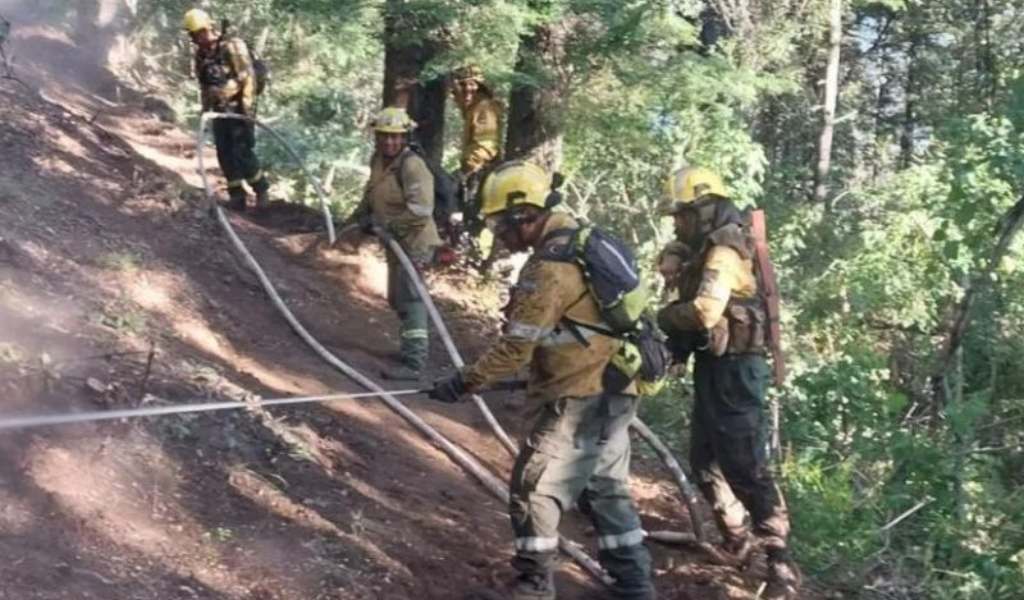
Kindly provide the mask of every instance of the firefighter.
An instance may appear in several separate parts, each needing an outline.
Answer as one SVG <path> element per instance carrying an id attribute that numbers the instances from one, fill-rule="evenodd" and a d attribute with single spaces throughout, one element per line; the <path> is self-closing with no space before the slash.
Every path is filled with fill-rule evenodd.
<path id="1" fill-rule="evenodd" d="M 255 117 L 258 83 L 251 52 L 242 39 L 217 31 L 209 15 L 201 9 L 191 9 L 184 15 L 184 26 L 196 48 L 194 59 L 194 68 L 201 90 L 202 110 L 228 113 Z M 255 126 L 253 122 L 239 119 L 216 119 L 212 126 L 219 165 L 227 181 L 229 199 L 228 208 L 235 210 L 245 210 L 247 195 L 244 185 L 246 181 L 255 193 L 257 211 L 265 210 L 269 202 L 269 184 L 255 153 Z"/>
<path id="2" fill-rule="evenodd" d="M 504 108 L 484 80 L 482 72 L 476 66 L 467 66 L 456 70 L 453 75 L 453 97 L 462 115 L 463 127 L 460 166 L 458 178 L 460 182 L 459 210 L 469 235 L 475 237 L 482 257 L 490 260 L 494 242 L 493 235 L 484 227 L 479 217 L 480 208 L 478 195 L 480 182 L 488 170 L 500 158 L 500 137 Z"/>
<path id="3" fill-rule="evenodd" d="M 484 80 L 481 72 L 477 67 L 469 66 L 457 70 L 454 74 L 454 84 L 453 95 L 462 115 L 463 127 L 460 172 L 466 178 L 481 175 L 486 168 L 499 158 L 501 125 L 504 109 Z"/>
<path id="4" fill-rule="evenodd" d="M 606 368 L 622 342 L 581 327 L 572 332 L 564 320 L 600 326 L 603 322 L 596 302 L 588 290 L 582 268 L 574 262 L 547 260 L 542 256 L 567 243 L 569 234 L 580 225 L 568 214 L 550 211 L 558 194 L 552 194 L 551 178 L 542 168 L 526 162 L 509 162 L 492 171 L 482 185 L 482 212 L 487 226 L 512 252 L 533 252 L 512 289 L 506 313 L 507 322 L 500 338 L 473 364 L 447 378 L 436 381 L 431 396 L 449 403 L 529 366 L 526 415 L 532 424 L 516 459 L 511 478 L 509 511 L 516 544 L 513 566 L 519 572 L 510 590 L 513 600 L 550 600 L 556 598 L 552 575 L 557 556 L 559 523 L 564 512 L 577 503 L 591 518 L 598 533 L 599 561 L 615 581 L 613 589 L 616 598 L 646 600 L 655 597 L 650 577 L 651 563 L 640 522 L 628 489 L 630 446 L 628 427 L 635 414 L 637 402 L 634 383 L 619 394 L 605 391 L 602 379 Z"/>
<path id="5" fill-rule="evenodd" d="M 372 233 L 374 225 L 380 227 L 395 239 L 418 268 L 426 268 L 433 264 L 438 248 L 442 245 L 434 219 L 434 178 L 424 159 L 409 147 L 409 136 L 415 125 L 403 108 L 387 107 L 380 111 L 373 122 L 375 134 L 375 152 L 371 160 L 371 173 L 361 202 L 348 221 L 358 223 L 365 233 Z M 417 293 L 412 280 L 389 248 L 386 253 L 388 270 L 388 302 L 400 319 L 400 339 L 399 366 L 380 372 L 383 378 L 396 380 L 418 380 L 426 366 L 429 346 L 427 308 Z"/>
<path id="6" fill-rule="evenodd" d="M 755 544 L 744 518 L 749 511 L 757 543 L 766 549 L 770 571 L 764 599 L 796 599 L 801 577 L 787 550 L 787 542 L 790 526 L 786 503 L 769 470 L 764 436 L 766 429 L 764 404 L 769 375 L 767 363 L 766 304 L 759 292 L 754 267 L 754 245 L 741 213 L 731 201 L 720 177 L 705 168 L 684 168 L 672 174 L 666 184 L 678 241 L 693 249 L 695 257 L 687 263 L 678 280 L 679 299 L 660 309 L 657 321 L 675 348 L 684 347 L 693 352 L 695 397 L 692 422 L 690 460 L 694 476 L 712 508 L 727 550 L 744 562 Z"/>

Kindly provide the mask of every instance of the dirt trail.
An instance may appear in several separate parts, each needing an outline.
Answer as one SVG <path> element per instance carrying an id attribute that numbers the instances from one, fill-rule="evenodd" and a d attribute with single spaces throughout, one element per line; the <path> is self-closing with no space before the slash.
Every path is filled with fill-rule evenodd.
<path id="1" fill-rule="evenodd" d="M 371 401 L 347 401 L 326 405 L 0 433 L 0 599 L 102 598 L 107 599 L 448 599 L 507 577 L 511 543 L 504 508 L 381 404 Z M 45 92 L 38 97 L 9 82 L 0 83 L 0 362 L 0 412 L 92 410 L 189 399 L 308 394 L 356 389 L 307 349 L 280 319 L 212 221 L 200 211 L 190 136 L 154 114 L 160 103 L 128 88 L 69 36 L 44 25 L 25 24 L 14 31 L 21 78 Z M 327 346 L 368 374 L 385 365 L 397 344 L 395 320 L 383 302 L 384 268 L 378 252 L 370 247 L 348 254 L 324 247 L 306 212 L 281 205 L 266 219 L 231 218 L 296 313 Z M 701 567 L 683 553 L 658 550 L 659 588 L 667 598 L 743 598 L 754 585 L 730 570 Z M 505 476 L 511 463 L 471 406 L 441 406 L 423 399 L 410 401 L 419 415 Z M 650 529 L 688 523 L 659 469 L 641 460 L 635 487 Z M 454 284 L 441 278 L 433 283 L 469 357 L 481 347 L 493 325 Z M 569 563 L 560 574 L 561 599 L 597 598 L 599 592 Z M 499 420 L 516 430 L 516 399 L 499 398 L 492 402 Z M 579 540 L 594 536 L 575 516 L 569 526 Z M 449 366 L 438 357 L 435 373 Z"/>

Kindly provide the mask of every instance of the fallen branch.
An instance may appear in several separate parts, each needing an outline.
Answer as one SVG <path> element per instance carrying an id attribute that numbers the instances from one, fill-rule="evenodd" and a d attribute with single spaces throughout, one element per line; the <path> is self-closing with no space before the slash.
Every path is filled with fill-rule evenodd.
<path id="1" fill-rule="evenodd" d="M 665 545 L 682 546 L 698 550 L 707 555 L 711 563 L 740 569 L 745 564 L 735 556 L 708 542 L 697 539 L 693 534 L 671 531 L 651 531 L 645 533 L 645 539 Z"/>
<path id="2" fill-rule="evenodd" d="M 894 519 L 880 529 L 879 532 L 884 532 L 889 530 L 925 506 L 933 501 L 933 499 L 930 498 L 923 500 Z"/>

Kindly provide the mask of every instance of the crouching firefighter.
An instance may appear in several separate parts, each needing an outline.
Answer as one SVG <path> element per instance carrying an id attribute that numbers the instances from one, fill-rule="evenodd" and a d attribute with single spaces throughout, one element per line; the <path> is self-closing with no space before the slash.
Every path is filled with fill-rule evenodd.
<path id="1" fill-rule="evenodd" d="M 230 36 L 216 30 L 208 14 L 200 9 L 191 9 L 184 16 L 184 26 L 196 48 L 194 59 L 194 68 L 201 90 L 202 110 L 236 114 L 255 117 L 257 96 L 261 87 L 251 51 L 241 38 Z M 247 120 L 223 118 L 214 120 L 212 127 L 219 165 L 227 181 L 229 199 L 228 208 L 235 210 L 245 210 L 247 195 L 244 185 L 247 181 L 256 196 L 257 211 L 265 210 L 269 202 L 269 184 L 255 153 L 255 125 Z"/>
<path id="2" fill-rule="evenodd" d="M 373 234 L 376 225 L 396 240 L 417 268 L 423 269 L 433 264 L 438 249 L 442 244 L 434 218 L 434 177 L 424 159 L 409 146 L 409 136 L 415 125 L 403 108 L 387 107 L 380 111 L 373 122 L 375 134 L 375 152 L 371 160 L 371 170 L 361 203 L 347 221 L 357 223 L 365 234 Z M 429 346 L 428 313 L 424 303 L 417 293 L 413 281 L 393 252 L 385 244 L 388 273 L 387 293 L 389 305 L 397 313 L 400 322 L 399 335 L 400 339 L 399 366 L 381 371 L 381 377 L 394 380 L 418 380 L 427 363 Z"/>
<path id="3" fill-rule="evenodd" d="M 503 334 L 475 363 L 436 383 L 430 396 L 449 403 L 529 366 L 526 415 L 532 424 L 519 452 L 511 475 L 509 511 L 516 544 L 513 565 L 519 574 L 506 592 L 513 600 L 550 600 L 556 597 L 552 578 L 558 547 L 558 527 L 563 513 L 577 503 L 592 520 L 599 535 L 599 561 L 614 580 L 615 598 L 643 600 L 655 598 L 650 576 L 651 562 L 628 486 L 630 447 L 628 428 L 637 408 L 636 384 L 627 380 L 621 390 L 609 391 L 604 383 L 606 369 L 622 343 L 618 338 L 597 333 L 585 326 L 605 327 L 597 301 L 588 288 L 582 267 L 575 261 L 558 258 L 580 224 L 566 214 L 551 211 L 559 196 L 551 190 L 551 176 L 538 166 L 523 162 L 509 162 L 497 167 L 482 184 L 482 212 L 487 227 L 514 253 L 533 251 L 510 294 Z M 569 323 L 583 325 L 570 332 Z"/>
<path id="4" fill-rule="evenodd" d="M 786 503 L 769 470 L 765 441 L 766 426 L 764 404 L 770 374 L 765 355 L 773 350 L 773 318 L 764 289 L 774 289 L 774 282 L 765 283 L 766 252 L 759 256 L 755 239 L 743 215 L 731 201 L 719 177 L 705 168 L 685 168 L 673 173 L 665 184 L 671 207 L 666 212 L 674 217 L 677 241 L 693 249 L 694 258 L 686 262 L 677 280 L 679 298 L 660 310 L 657 321 L 677 355 L 693 353 L 695 397 L 691 434 L 690 463 L 698 485 L 712 508 L 727 551 L 746 562 L 754 543 L 744 517 L 749 511 L 756 539 L 768 554 L 769 576 L 763 599 L 796 599 L 801 577 L 786 548 L 790 526 Z M 775 355 L 776 367 L 781 368 L 781 355 Z"/>

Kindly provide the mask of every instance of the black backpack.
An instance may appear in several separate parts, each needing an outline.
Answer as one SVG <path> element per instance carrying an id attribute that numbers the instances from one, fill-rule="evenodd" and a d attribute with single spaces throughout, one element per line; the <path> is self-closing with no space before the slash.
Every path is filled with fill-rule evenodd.
<path id="1" fill-rule="evenodd" d="M 427 166 L 433 178 L 434 188 L 434 205 L 433 216 L 439 231 L 444 231 L 448 226 L 451 215 L 457 210 L 457 184 L 451 176 L 429 160 L 421 146 L 416 143 L 410 143 L 408 146 L 412 153 L 420 157 Z M 403 152 L 396 168 L 398 182 L 404 193 L 404 183 L 401 178 L 401 174 L 404 162 L 411 153 Z"/>
<path id="2" fill-rule="evenodd" d="M 578 322 L 563 317 L 562 325 L 584 345 L 589 345 L 579 329 L 584 329 L 625 341 L 604 372 L 604 387 L 606 391 L 619 392 L 636 379 L 642 394 L 653 394 L 660 388 L 671 362 L 671 357 L 663 337 L 645 312 L 649 293 L 642 281 L 635 256 L 624 242 L 602 229 L 587 224 L 575 229 L 557 229 L 548 233 L 539 255 L 540 259 L 574 263 L 580 266 L 590 294 L 597 304 L 607 328 Z M 567 237 L 566 244 L 546 243 L 558 237 Z"/>

